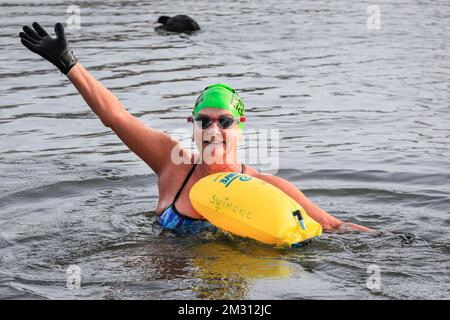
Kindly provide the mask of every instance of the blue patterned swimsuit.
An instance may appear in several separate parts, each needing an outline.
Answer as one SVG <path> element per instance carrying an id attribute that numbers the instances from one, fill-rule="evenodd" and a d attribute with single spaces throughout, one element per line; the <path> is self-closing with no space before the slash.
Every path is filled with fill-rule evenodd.
<path id="1" fill-rule="evenodd" d="M 190 233 L 198 233 L 204 230 L 216 230 L 216 228 L 206 220 L 202 219 L 195 219 L 184 215 L 179 212 L 176 208 L 175 203 L 185 185 L 188 181 L 194 171 L 197 164 L 194 164 L 174 198 L 172 202 L 163 212 L 158 218 L 158 221 L 164 228 L 172 230 L 183 233 L 187 232 Z M 244 163 L 242 165 L 241 173 L 244 173 Z"/>

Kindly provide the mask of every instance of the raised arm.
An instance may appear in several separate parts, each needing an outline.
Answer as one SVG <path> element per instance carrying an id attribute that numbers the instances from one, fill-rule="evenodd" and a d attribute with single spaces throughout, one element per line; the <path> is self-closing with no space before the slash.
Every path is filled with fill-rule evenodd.
<path id="1" fill-rule="evenodd" d="M 151 167 L 154 172 L 158 175 L 168 166 L 171 159 L 171 152 L 173 148 L 178 142 L 167 134 L 161 131 L 150 128 L 145 123 L 128 112 L 117 98 L 105 87 L 98 81 L 78 62 L 67 74 L 68 77 L 80 93 L 86 102 L 98 116 L 105 126 L 110 127 L 127 146 L 131 150 Z"/>
<path id="2" fill-rule="evenodd" d="M 309 199 L 294 185 L 288 181 L 277 176 L 265 174 L 259 174 L 257 177 L 275 186 L 284 192 L 300 204 L 306 211 L 311 218 L 320 223 L 324 231 L 352 231 L 375 232 L 373 230 L 363 226 L 351 223 L 341 221 L 317 206 Z"/>
<path id="3" fill-rule="evenodd" d="M 171 158 L 171 151 L 178 142 L 167 134 L 149 127 L 140 120 L 129 113 L 115 96 L 89 73 L 76 59 L 66 38 L 63 27 L 59 22 L 55 26 L 56 38 L 52 38 L 36 21 L 32 28 L 24 26 L 23 31 L 19 34 L 22 44 L 55 65 L 62 73 L 66 74 L 90 107 L 97 115 L 105 126 L 110 127 L 129 148 L 144 161 L 159 175 L 163 169 L 169 165 Z"/>

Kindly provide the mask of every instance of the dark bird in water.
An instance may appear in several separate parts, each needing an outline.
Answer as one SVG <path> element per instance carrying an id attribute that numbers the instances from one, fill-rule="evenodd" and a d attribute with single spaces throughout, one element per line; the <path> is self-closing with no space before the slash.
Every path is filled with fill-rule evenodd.
<path id="1" fill-rule="evenodd" d="M 186 15 L 177 15 L 173 17 L 163 16 L 159 17 L 157 22 L 162 24 L 161 29 L 168 31 L 182 33 L 188 33 L 200 30 L 200 27 L 197 22 L 193 20 L 193 19 Z"/>

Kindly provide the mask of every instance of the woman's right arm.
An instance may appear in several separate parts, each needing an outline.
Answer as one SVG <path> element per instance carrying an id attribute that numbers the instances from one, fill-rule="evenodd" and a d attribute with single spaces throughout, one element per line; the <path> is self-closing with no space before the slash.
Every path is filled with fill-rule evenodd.
<path id="1" fill-rule="evenodd" d="M 110 127 L 117 135 L 128 147 L 132 151 L 150 166 L 157 175 L 170 164 L 172 149 L 179 143 L 169 135 L 161 131 L 152 129 L 139 119 L 135 117 L 126 110 L 118 99 L 105 87 L 98 81 L 78 62 L 68 73 L 67 76 L 77 89 L 91 109 L 95 112 L 105 126 Z"/>
<path id="2" fill-rule="evenodd" d="M 140 120 L 129 113 L 115 96 L 89 73 L 76 59 L 66 38 L 63 26 L 59 22 L 55 26 L 56 39 L 52 37 L 35 21 L 32 28 L 23 26 L 23 32 L 18 33 L 23 45 L 33 52 L 41 56 L 56 66 L 62 73 L 66 74 L 90 107 L 98 116 L 105 126 L 110 127 L 127 146 L 153 169 L 157 175 L 170 165 L 172 150 L 175 147 L 185 152 L 178 142 L 167 134 L 149 127 Z"/>

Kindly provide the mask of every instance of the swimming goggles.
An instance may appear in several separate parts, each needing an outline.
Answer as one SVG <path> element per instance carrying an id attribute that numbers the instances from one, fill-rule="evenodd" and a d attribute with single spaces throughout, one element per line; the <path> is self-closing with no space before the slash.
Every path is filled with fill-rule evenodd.
<path id="1" fill-rule="evenodd" d="M 221 129 L 226 129 L 230 128 L 236 123 L 238 124 L 246 121 L 246 117 L 243 116 L 239 117 L 234 117 L 230 115 L 224 115 L 217 117 L 212 117 L 205 115 L 198 115 L 194 117 L 190 115 L 187 119 L 188 122 L 194 122 L 200 127 L 203 129 L 209 128 L 215 121 Z"/>

